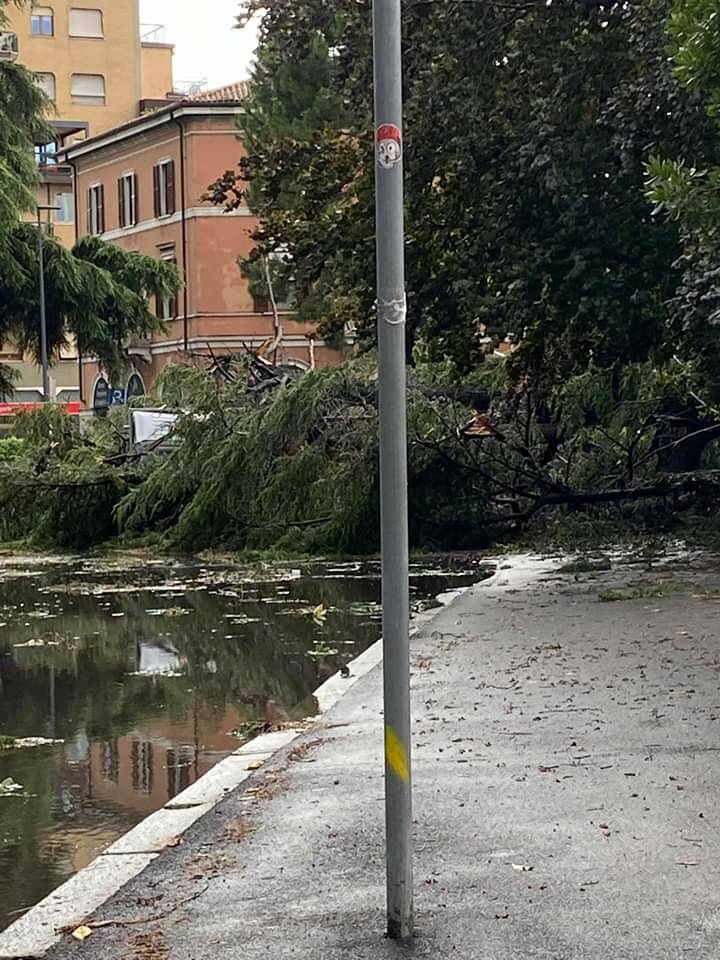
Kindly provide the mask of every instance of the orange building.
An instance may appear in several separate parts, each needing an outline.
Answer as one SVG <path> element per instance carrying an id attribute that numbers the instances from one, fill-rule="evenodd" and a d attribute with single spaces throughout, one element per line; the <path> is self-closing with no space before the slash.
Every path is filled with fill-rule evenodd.
<path id="1" fill-rule="evenodd" d="M 236 123 L 245 91 L 243 83 L 161 106 L 153 112 L 65 149 L 59 158 L 74 169 L 79 232 L 95 234 L 126 249 L 176 262 L 185 281 L 179 296 L 156 304 L 156 311 L 167 323 L 166 331 L 146 342 L 130 344 L 131 376 L 139 376 L 146 389 L 165 365 L 178 360 L 259 348 L 276 335 L 275 318 L 267 303 L 254 301 L 236 260 L 251 253 L 256 220 L 245 207 L 229 214 L 202 199 L 210 183 L 222 172 L 235 167 L 242 150 Z M 288 309 L 280 313 L 282 336 L 277 353 L 280 361 L 302 368 L 341 363 L 343 356 L 316 337 L 313 325 L 295 320 Z M 104 379 L 94 358 L 82 358 L 81 398 L 92 407 L 95 386 Z"/>

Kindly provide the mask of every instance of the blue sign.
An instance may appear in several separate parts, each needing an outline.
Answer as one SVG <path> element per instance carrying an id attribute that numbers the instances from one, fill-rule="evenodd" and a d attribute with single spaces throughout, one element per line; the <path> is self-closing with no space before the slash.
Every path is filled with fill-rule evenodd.
<path id="1" fill-rule="evenodd" d="M 126 401 L 126 389 L 110 387 L 108 396 L 110 406 L 116 406 L 125 405 Z"/>

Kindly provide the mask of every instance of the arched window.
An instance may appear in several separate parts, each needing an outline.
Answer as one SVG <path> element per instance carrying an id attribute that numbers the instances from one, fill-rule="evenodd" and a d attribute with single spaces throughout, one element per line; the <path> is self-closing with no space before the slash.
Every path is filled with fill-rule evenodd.
<path id="1" fill-rule="evenodd" d="M 133 372 L 129 378 L 127 386 L 127 402 L 129 403 L 134 399 L 144 396 L 146 392 L 144 383 L 139 373 Z"/>

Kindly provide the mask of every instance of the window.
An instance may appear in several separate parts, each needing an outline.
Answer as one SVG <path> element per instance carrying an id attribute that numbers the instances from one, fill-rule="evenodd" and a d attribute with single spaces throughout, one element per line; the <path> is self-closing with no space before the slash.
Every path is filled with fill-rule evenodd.
<path id="1" fill-rule="evenodd" d="M 120 227 L 134 226 L 138 222 L 137 207 L 137 175 L 133 172 L 121 175 L 118 181 L 118 197 L 119 223 Z"/>
<path id="2" fill-rule="evenodd" d="M 168 798 L 171 799 L 190 785 L 192 778 L 192 770 L 194 762 L 194 756 L 190 747 L 180 747 L 177 752 L 173 749 L 167 751 L 166 757 L 167 781 Z"/>
<path id="3" fill-rule="evenodd" d="M 141 376 L 137 372 L 133 372 L 128 381 L 126 392 L 128 403 L 133 399 L 139 398 L 145 396 L 145 386 Z"/>
<path id="4" fill-rule="evenodd" d="M 154 193 L 154 213 L 156 217 L 168 216 L 175 212 L 175 188 L 174 161 L 166 160 L 154 166 L 153 171 Z"/>
<path id="5" fill-rule="evenodd" d="M 34 6 L 31 12 L 31 34 L 35 37 L 52 37 L 54 34 L 54 18 L 53 9 L 49 7 Z"/>
<path id="6" fill-rule="evenodd" d="M 80 38 L 101 38 L 104 36 L 103 27 L 103 16 L 101 11 L 96 9 L 89 9 L 71 8 L 69 14 L 69 32 L 71 37 Z"/>
<path id="7" fill-rule="evenodd" d="M 57 210 L 55 217 L 55 222 L 60 223 L 70 224 L 74 223 L 74 193 L 57 193 L 55 197 L 55 203 Z"/>
<path id="8" fill-rule="evenodd" d="M 87 232 L 91 235 L 97 235 L 102 234 L 105 230 L 104 189 L 103 185 L 93 185 L 88 191 Z"/>
<path id="9" fill-rule="evenodd" d="M 39 167 L 43 167 L 57 164 L 57 145 L 54 140 L 46 144 L 35 145 L 35 161 Z"/>
<path id="10" fill-rule="evenodd" d="M 131 746 L 131 777 L 133 790 L 147 794 L 152 794 L 153 778 L 153 744 L 149 741 L 141 742 L 134 739 Z"/>
<path id="11" fill-rule="evenodd" d="M 74 103 L 89 105 L 105 105 L 105 79 L 103 75 L 73 74 L 71 80 L 71 89 L 72 99 Z"/>
<path id="12" fill-rule="evenodd" d="M 55 101 L 56 97 L 56 79 L 54 73 L 48 73 L 40 72 L 35 74 L 35 81 L 37 85 L 50 100 Z"/>
<path id="13" fill-rule="evenodd" d="M 156 314 L 160 319 L 167 320 L 175 319 L 178 314 L 178 299 L 176 294 L 168 297 L 156 297 Z M 159 247 L 159 255 L 161 260 L 167 262 L 175 264 L 177 263 L 174 244 L 168 244 Z"/>

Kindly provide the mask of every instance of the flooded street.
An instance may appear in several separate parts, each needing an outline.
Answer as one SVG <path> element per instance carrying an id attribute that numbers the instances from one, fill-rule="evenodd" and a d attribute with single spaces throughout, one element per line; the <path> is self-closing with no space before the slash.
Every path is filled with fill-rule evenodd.
<path id="1" fill-rule="evenodd" d="M 313 691 L 340 667 L 374 642 L 380 635 L 379 567 L 373 562 L 283 564 L 248 567 L 180 562 L 167 559 L 113 560 L 0 559 L 0 929 L 85 865 L 119 836 L 181 791 L 264 725 L 314 714 Z M 466 558 L 432 559 L 411 566 L 412 600 L 416 609 L 430 603 L 439 593 L 479 580 L 488 573 L 481 563 Z M 41 738 L 57 742 L 14 748 L 8 738 Z"/>

